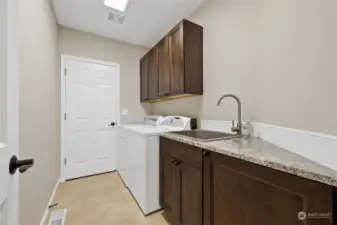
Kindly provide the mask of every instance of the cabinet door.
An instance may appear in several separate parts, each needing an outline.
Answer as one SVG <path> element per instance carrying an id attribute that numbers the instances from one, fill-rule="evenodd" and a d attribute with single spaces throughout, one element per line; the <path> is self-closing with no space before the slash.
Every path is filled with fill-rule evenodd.
<path id="1" fill-rule="evenodd" d="M 315 213 L 323 212 L 326 213 L 332 213 L 332 188 L 316 182 L 250 163 L 224 156 L 219 154 L 212 154 L 204 159 L 204 225 L 286 225 L 332 225 L 332 218 L 307 218 L 301 221 L 298 217 L 298 212 Z"/>
<path id="2" fill-rule="evenodd" d="M 181 216 L 180 221 L 182 225 L 202 225 L 202 172 L 199 170 L 184 163 L 181 163 L 179 166 L 181 170 Z"/>
<path id="3" fill-rule="evenodd" d="M 147 55 L 145 55 L 140 61 L 140 81 L 141 85 L 140 90 L 141 102 L 149 100 L 149 85 L 148 62 Z"/>
<path id="4" fill-rule="evenodd" d="M 172 225 L 180 225 L 181 211 L 180 199 L 181 197 L 181 174 L 179 166 L 177 164 L 178 161 L 174 158 L 167 154 L 163 154 L 161 157 L 161 204 L 165 211 L 169 220 L 171 221 Z"/>
<path id="5" fill-rule="evenodd" d="M 170 95 L 171 91 L 170 88 L 171 84 L 170 71 L 169 49 L 169 42 L 167 37 L 166 37 L 157 45 L 158 71 L 158 97 L 162 97 Z"/>
<path id="6" fill-rule="evenodd" d="M 171 83 L 171 94 L 180 94 L 184 93 L 184 56 L 183 35 L 183 27 L 182 25 L 174 29 L 169 36 L 170 56 L 170 61 Z"/>
<path id="7" fill-rule="evenodd" d="M 148 66 L 149 92 L 149 99 L 152 100 L 156 99 L 158 95 L 158 72 L 157 53 L 157 48 L 155 47 L 148 53 L 147 57 L 148 56 L 147 60 Z"/>

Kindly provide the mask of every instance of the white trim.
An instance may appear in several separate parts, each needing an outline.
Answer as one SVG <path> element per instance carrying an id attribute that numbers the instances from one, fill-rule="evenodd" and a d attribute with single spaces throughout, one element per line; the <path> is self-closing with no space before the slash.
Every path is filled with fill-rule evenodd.
<path id="1" fill-rule="evenodd" d="M 60 161 L 61 167 L 61 180 L 65 182 L 64 160 L 65 156 L 64 141 L 64 114 L 66 113 L 65 104 L 65 74 L 64 74 L 66 67 L 66 60 L 73 60 L 85 62 L 90 63 L 116 67 L 118 71 L 116 87 L 117 103 L 117 124 L 120 124 L 120 64 L 116 63 L 109 62 L 79 57 L 67 55 L 62 54 L 61 57 L 61 116 L 61 163 Z"/>
<path id="2" fill-rule="evenodd" d="M 6 76 L 5 77 L 6 71 L 6 48 L 7 50 L 6 44 L 7 46 L 6 39 L 7 39 L 6 34 L 6 11 L 2 9 L 6 9 L 6 1 L 4 0 L 0 0 L 0 141 L 5 141 L 6 119 L 6 78 L 5 80 Z"/>
<path id="3" fill-rule="evenodd" d="M 40 225 L 44 225 L 47 219 L 49 212 L 49 207 L 52 203 L 54 199 L 57 189 L 60 183 L 62 183 L 61 178 L 59 178 L 55 185 L 51 196 L 45 209 L 43 216 L 41 220 Z"/>
<path id="4" fill-rule="evenodd" d="M 7 41 L 6 62 L 6 81 L 7 85 L 6 96 L 7 101 L 6 104 L 7 109 L 6 110 L 6 130 L 5 137 L 6 143 L 11 152 L 19 157 L 20 157 L 19 152 L 19 57 L 18 53 L 19 47 L 19 39 L 18 4 L 18 0 L 7 0 L 7 19 L 6 23 L 7 35 L 6 43 Z M 11 200 L 11 206 L 9 218 L 11 218 L 10 225 L 19 225 L 19 177 L 17 172 L 13 177 L 11 193 L 9 197 Z"/>
<path id="5" fill-rule="evenodd" d="M 295 153 L 313 161 L 337 171 L 337 136 L 330 135 L 289 128 L 254 122 L 252 124 L 254 128 L 254 136 L 258 137 L 271 143 Z M 204 129 L 215 130 L 219 131 L 230 132 L 231 122 L 227 121 L 201 120 L 201 128 Z"/>

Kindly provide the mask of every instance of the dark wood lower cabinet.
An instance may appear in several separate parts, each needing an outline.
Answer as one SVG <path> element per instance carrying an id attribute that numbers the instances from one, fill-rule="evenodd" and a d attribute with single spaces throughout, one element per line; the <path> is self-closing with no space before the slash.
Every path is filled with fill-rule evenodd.
<path id="1" fill-rule="evenodd" d="M 207 151 L 171 140 L 161 138 L 160 145 L 160 181 L 161 204 L 171 225 L 337 225 L 336 216 L 336 203 L 337 195 L 336 188 L 320 183 L 244 161 L 212 152 Z M 305 212 L 307 217 L 301 221 L 298 216 L 299 212 Z"/>
<path id="2" fill-rule="evenodd" d="M 202 225 L 202 171 L 184 162 L 179 158 L 172 157 L 170 153 L 171 147 L 177 147 L 177 145 L 160 145 L 162 150 L 160 158 L 161 166 L 160 180 L 161 188 L 161 204 L 165 211 L 167 218 L 172 225 Z M 183 145 L 178 145 L 179 146 L 185 146 Z"/>
<path id="3" fill-rule="evenodd" d="M 162 188 L 162 206 L 165 210 L 169 219 L 176 224 L 180 224 L 181 212 L 181 191 L 179 191 L 181 186 L 181 171 L 177 164 L 173 163 L 178 161 L 169 155 L 167 154 L 163 154 L 161 163 L 163 167 L 162 174 L 162 183 L 163 181 Z"/>
<path id="4" fill-rule="evenodd" d="M 163 158 L 163 200 L 162 202 L 168 218 L 172 223 L 172 225 L 202 225 L 202 176 L 201 171 L 173 158 L 169 155 L 165 155 Z"/>
<path id="5" fill-rule="evenodd" d="M 209 156 L 204 158 L 204 200 L 205 204 L 204 209 L 204 225 L 311 225 L 332 225 L 332 218 L 310 218 L 308 213 L 308 218 L 301 220 L 297 217 L 299 212 L 312 213 L 332 213 L 332 187 L 302 178 L 264 167 L 211 152 Z"/>
<path id="6" fill-rule="evenodd" d="M 180 219 L 182 225 L 202 225 L 202 173 L 201 171 L 186 164 L 182 163 L 180 167 L 181 167 L 181 221 Z"/>

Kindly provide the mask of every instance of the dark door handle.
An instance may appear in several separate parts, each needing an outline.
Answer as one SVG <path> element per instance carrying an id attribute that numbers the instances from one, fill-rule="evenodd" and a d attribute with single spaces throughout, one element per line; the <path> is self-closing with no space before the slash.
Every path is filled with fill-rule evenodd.
<path id="1" fill-rule="evenodd" d="M 108 125 L 113 127 L 117 124 L 115 122 L 111 122 L 111 123 L 112 124 Z"/>
<path id="2" fill-rule="evenodd" d="M 9 167 L 9 171 L 11 175 L 15 174 L 18 168 L 20 173 L 24 173 L 25 172 L 32 167 L 33 167 L 34 163 L 34 159 L 20 160 L 18 160 L 17 156 L 12 156 L 12 158 L 10 160 Z"/>

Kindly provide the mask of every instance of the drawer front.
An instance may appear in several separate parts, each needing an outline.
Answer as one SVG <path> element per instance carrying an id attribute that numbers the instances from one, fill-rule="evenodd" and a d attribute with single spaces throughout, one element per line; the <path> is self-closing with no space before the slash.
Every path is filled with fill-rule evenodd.
<path id="1" fill-rule="evenodd" d="M 200 170 L 202 169 L 202 149 L 172 140 L 162 137 L 160 139 L 160 150 L 164 152 L 162 153 L 168 154 L 181 161 L 191 166 Z"/>

